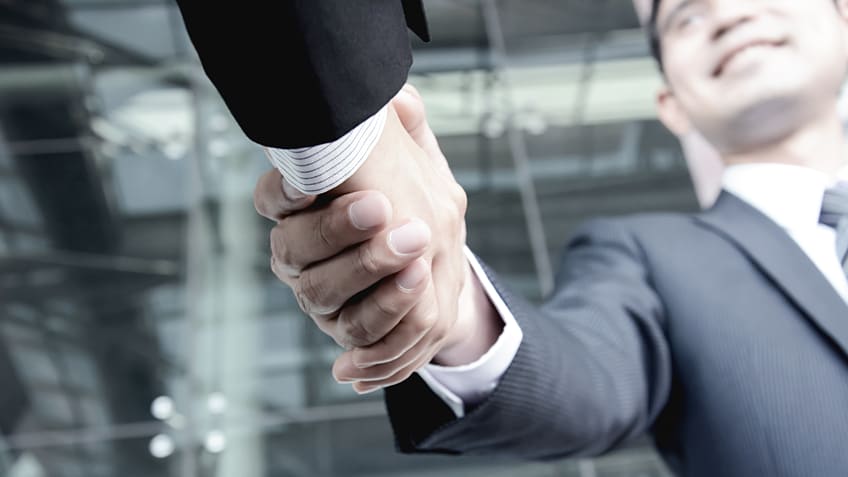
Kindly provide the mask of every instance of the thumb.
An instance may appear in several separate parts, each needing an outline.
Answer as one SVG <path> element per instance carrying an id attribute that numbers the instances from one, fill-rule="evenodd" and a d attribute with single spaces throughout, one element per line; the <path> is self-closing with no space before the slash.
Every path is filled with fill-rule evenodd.
<path id="1" fill-rule="evenodd" d="M 425 107 L 422 98 L 415 87 L 407 83 L 392 100 L 392 105 L 395 109 L 399 119 L 404 128 L 416 144 L 433 160 L 437 162 L 442 169 L 449 171 L 449 167 L 446 159 L 440 148 L 437 140 L 427 120 Z"/>
<path id="2" fill-rule="evenodd" d="M 316 196 L 304 194 L 285 179 L 276 167 L 263 175 L 258 181 L 254 193 L 254 205 L 259 214 L 271 220 L 280 220 L 294 213 L 304 210 L 314 203 Z"/>

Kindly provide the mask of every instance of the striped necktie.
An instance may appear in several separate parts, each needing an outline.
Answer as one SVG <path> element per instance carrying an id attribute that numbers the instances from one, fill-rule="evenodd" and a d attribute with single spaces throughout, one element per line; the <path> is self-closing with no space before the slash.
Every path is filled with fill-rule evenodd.
<path id="1" fill-rule="evenodd" d="M 826 191 L 823 200 L 820 222 L 836 229 L 837 233 L 837 253 L 846 275 L 848 275 L 848 182 L 840 182 L 838 185 Z"/>

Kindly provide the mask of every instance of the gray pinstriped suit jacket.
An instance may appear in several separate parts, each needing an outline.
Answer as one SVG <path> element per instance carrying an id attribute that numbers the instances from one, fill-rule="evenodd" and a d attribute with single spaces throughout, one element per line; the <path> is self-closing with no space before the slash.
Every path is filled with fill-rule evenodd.
<path id="1" fill-rule="evenodd" d="M 530 458 L 599 455 L 638 435 L 650 433 L 670 467 L 680 475 L 740 477 L 763 476 L 848 476 L 848 306 L 790 237 L 767 217 L 726 191 L 711 210 L 697 215 L 646 215 L 592 222 L 575 235 L 564 257 L 555 292 L 543 307 L 531 306 L 503 287 L 498 287 L 524 332 L 524 340 L 513 363 L 490 398 L 458 420 L 418 377 L 386 390 L 387 405 L 399 447 L 403 452 L 486 453 Z"/>

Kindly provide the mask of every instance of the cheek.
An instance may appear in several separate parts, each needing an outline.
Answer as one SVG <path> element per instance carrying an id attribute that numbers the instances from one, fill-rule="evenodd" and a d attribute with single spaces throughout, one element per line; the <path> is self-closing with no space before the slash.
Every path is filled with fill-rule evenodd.
<path id="1" fill-rule="evenodd" d="M 664 67 L 666 76 L 675 93 L 683 93 L 691 95 L 707 86 L 708 74 L 705 73 L 709 69 L 708 60 L 704 56 L 705 49 L 696 38 L 675 40 L 674 48 L 666 48 L 664 52 Z"/>
<path id="2" fill-rule="evenodd" d="M 708 95 L 708 86 L 703 78 L 695 71 L 690 62 L 686 61 L 679 64 L 675 64 L 666 70 L 667 81 L 681 107 L 686 111 L 690 111 L 694 108 L 702 108 L 703 99 Z"/>

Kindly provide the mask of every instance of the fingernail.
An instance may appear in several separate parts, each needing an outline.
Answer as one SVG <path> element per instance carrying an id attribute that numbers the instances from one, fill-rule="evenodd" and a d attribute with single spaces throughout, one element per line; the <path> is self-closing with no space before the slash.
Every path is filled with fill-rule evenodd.
<path id="1" fill-rule="evenodd" d="M 341 376 L 336 375 L 335 371 L 333 374 L 333 379 L 337 382 L 341 384 L 348 384 L 353 382 L 356 381 L 352 379 L 347 377 Z"/>
<path id="2" fill-rule="evenodd" d="M 418 259 L 405 269 L 399 273 L 396 278 L 396 282 L 401 291 L 408 293 L 413 292 L 424 280 L 428 276 L 427 263 L 421 259 Z"/>
<path id="3" fill-rule="evenodd" d="M 387 221 L 387 209 L 385 200 L 379 195 L 369 195 L 364 198 L 354 203 L 350 206 L 348 211 L 351 222 L 358 230 L 367 230 L 383 224 Z"/>
<path id="4" fill-rule="evenodd" d="M 281 182 L 282 184 L 282 189 L 284 197 L 290 201 L 295 202 L 301 201 L 308 196 L 302 192 L 287 181 L 283 178 Z"/>
<path id="5" fill-rule="evenodd" d="M 389 246 L 396 254 L 401 255 L 411 254 L 422 250 L 429 242 L 431 234 L 428 226 L 423 222 L 419 220 L 413 220 L 407 224 L 394 230 L 389 234 L 388 239 Z"/>

